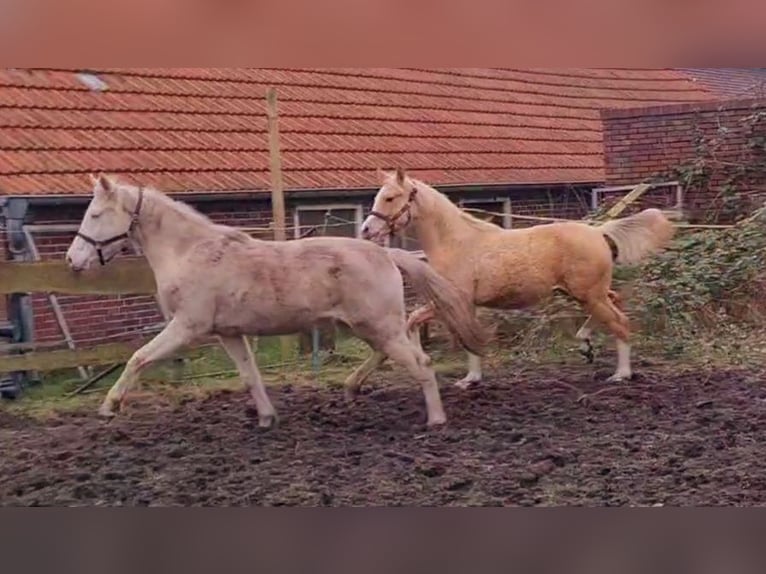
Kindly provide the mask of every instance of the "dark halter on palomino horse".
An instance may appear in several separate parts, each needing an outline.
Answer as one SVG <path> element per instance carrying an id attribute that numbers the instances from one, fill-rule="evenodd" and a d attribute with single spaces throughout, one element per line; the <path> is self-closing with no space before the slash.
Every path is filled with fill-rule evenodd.
<path id="1" fill-rule="evenodd" d="M 116 254 L 108 258 L 104 258 L 102 248 L 118 241 L 129 239 L 138 222 L 143 201 L 143 188 L 139 188 L 138 193 L 138 198 L 136 206 L 131 216 L 131 222 L 126 232 L 112 237 L 105 240 L 96 240 L 78 231 L 76 235 L 94 247 L 98 255 L 100 264 L 104 267 Z"/>
<path id="2" fill-rule="evenodd" d="M 413 187 L 408 200 L 402 208 L 392 216 L 388 216 L 379 212 L 374 210 L 370 211 L 371 216 L 381 219 L 387 224 L 389 236 L 393 236 L 397 231 L 396 224 L 401 217 L 406 214 L 408 215 L 408 221 L 401 227 L 406 227 L 411 221 L 412 216 L 410 212 L 412 204 L 418 191 L 416 187 Z"/>

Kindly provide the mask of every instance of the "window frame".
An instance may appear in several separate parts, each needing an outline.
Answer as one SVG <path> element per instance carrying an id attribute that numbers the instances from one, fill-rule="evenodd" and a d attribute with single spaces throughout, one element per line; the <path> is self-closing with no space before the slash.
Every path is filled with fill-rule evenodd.
<path id="1" fill-rule="evenodd" d="M 500 197 L 480 198 L 476 198 L 461 198 L 458 203 L 459 207 L 463 208 L 466 207 L 470 208 L 471 204 L 494 203 L 502 205 L 502 209 L 497 211 L 497 213 L 503 213 L 503 229 L 513 229 L 512 217 L 511 200 L 509 197 Z"/>
<path id="2" fill-rule="evenodd" d="M 363 209 L 361 204 L 355 203 L 330 203 L 326 204 L 314 204 L 296 205 L 293 211 L 293 216 L 294 238 L 299 239 L 301 234 L 300 211 L 310 211 L 314 212 L 318 211 L 325 212 L 335 210 L 349 210 L 354 211 L 355 237 L 360 239 L 361 235 L 361 229 L 363 222 Z"/>

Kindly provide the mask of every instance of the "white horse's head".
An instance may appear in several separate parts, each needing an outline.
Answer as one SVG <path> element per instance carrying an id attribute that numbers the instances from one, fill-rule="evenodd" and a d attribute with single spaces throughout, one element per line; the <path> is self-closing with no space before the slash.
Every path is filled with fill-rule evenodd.
<path id="1" fill-rule="evenodd" d="M 90 176 L 93 184 L 93 197 L 86 211 L 78 231 L 66 254 L 66 262 L 75 272 L 89 268 L 95 261 L 103 265 L 128 247 L 131 233 L 135 224 L 140 206 L 135 200 L 128 206 L 126 189 L 129 187 L 103 174 L 96 177 Z"/>
<path id="2" fill-rule="evenodd" d="M 400 232 L 408 226 L 417 215 L 418 206 L 416 201 L 417 189 L 414 183 L 407 175 L 404 169 L 398 168 L 393 174 L 377 170 L 382 179 L 382 185 L 375 197 L 372 210 L 364 222 L 361 232 L 363 238 L 382 243 L 387 235 L 393 235 Z"/>

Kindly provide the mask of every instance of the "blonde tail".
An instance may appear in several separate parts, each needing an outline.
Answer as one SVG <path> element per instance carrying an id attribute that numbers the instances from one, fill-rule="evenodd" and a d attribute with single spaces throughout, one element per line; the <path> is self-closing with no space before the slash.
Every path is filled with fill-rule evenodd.
<path id="1" fill-rule="evenodd" d="M 674 236 L 676 229 L 675 225 L 659 209 L 649 208 L 629 217 L 609 221 L 598 227 L 601 233 L 613 241 L 617 249 L 616 264 L 634 264 L 665 247 Z"/>
<path id="2" fill-rule="evenodd" d="M 475 355 L 484 355 L 483 348 L 489 341 L 489 337 L 487 333 L 478 321 L 475 315 L 473 302 L 451 282 L 442 276 L 427 263 L 419 259 L 414 255 L 404 250 L 392 248 L 387 248 L 387 252 L 395 265 L 408 276 L 415 290 L 433 304 L 437 314 L 457 337 L 463 347 Z"/>

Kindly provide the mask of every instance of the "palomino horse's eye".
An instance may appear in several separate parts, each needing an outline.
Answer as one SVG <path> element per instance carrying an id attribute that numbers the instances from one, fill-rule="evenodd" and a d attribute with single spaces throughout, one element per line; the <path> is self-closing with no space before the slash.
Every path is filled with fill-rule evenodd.
<path id="1" fill-rule="evenodd" d="M 100 217 L 101 213 L 93 213 L 90 215 L 91 219 L 96 219 Z"/>
<path id="2" fill-rule="evenodd" d="M 394 198 L 393 197 L 390 197 L 385 199 L 385 201 L 388 203 L 392 202 Z"/>

